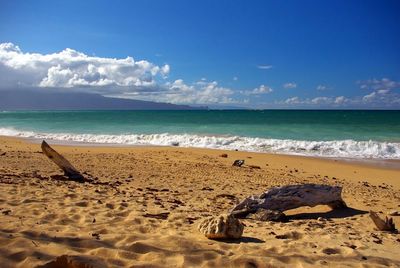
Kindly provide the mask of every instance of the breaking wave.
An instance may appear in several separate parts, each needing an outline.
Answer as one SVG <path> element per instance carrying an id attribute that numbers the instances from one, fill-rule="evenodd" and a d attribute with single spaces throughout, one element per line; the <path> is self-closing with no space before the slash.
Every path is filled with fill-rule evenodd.
<path id="1" fill-rule="evenodd" d="M 101 134 L 83 134 L 61 133 L 41 133 L 29 131 L 21 131 L 11 128 L 0 128 L 0 135 L 39 139 L 53 140 L 57 141 L 107 144 L 138 145 L 175 146 L 219 149 L 236 150 L 246 151 L 291 154 L 311 156 L 328 157 L 362 158 L 383 159 L 400 159 L 400 143 L 392 142 L 366 141 L 344 140 L 320 141 L 291 140 L 287 139 L 274 139 L 234 136 L 213 136 L 186 134 L 123 134 L 119 135 Z"/>

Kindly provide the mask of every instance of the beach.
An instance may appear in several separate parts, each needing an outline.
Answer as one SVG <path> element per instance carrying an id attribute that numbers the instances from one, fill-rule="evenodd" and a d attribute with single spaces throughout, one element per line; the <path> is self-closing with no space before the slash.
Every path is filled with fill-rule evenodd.
<path id="1" fill-rule="evenodd" d="M 39 143 L 10 137 L 0 137 L 0 181 L 2 189 L 0 193 L 0 262 L 2 267 L 34 267 L 48 263 L 62 255 L 83 256 L 88 263 L 97 263 L 110 267 L 357 267 L 400 267 L 399 246 L 400 234 L 378 231 L 368 215 L 370 209 L 384 216 L 391 211 L 400 211 L 400 176 L 399 159 L 379 164 L 368 162 L 225 150 L 153 146 L 125 147 L 121 146 L 55 145 L 49 140 L 50 145 L 65 157 L 82 173 L 93 178 L 96 183 L 81 183 L 62 179 L 62 171 L 42 153 Z M 306 183 L 313 183 L 343 186 L 342 196 L 349 209 L 332 210 L 327 206 L 305 207 L 285 212 L 289 217 L 289 222 L 266 222 L 248 219 L 241 220 L 245 226 L 243 237 L 237 240 L 225 241 L 209 240 L 197 230 L 197 224 L 202 218 L 226 213 L 238 202 L 250 195 L 260 194 L 271 187 Z M 242 167 L 231 166 L 235 159 L 246 160 Z M 396 225 L 400 227 L 400 216 L 392 216 Z"/>

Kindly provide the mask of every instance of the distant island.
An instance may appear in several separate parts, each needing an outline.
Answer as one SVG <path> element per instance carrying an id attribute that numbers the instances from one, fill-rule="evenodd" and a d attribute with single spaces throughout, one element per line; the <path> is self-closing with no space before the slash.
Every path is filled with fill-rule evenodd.
<path id="1" fill-rule="evenodd" d="M 169 103 L 163 103 L 147 101 L 128 99 L 109 97 L 105 97 L 99 94 L 90 93 L 66 92 L 41 92 L 37 90 L 0 90 L 0 110 L 204 110 L 209 108 L 205 106 L 196 107 L 187 105 L 177 105 Z"/>

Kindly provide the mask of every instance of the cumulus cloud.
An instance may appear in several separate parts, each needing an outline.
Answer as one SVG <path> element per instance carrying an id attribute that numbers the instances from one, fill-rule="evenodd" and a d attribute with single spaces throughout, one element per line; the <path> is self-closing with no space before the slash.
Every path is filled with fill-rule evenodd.
<path id="1" fill-rule="evenodd" d="M 220 86 L 216 81 L 208 82 L 203 78 L 194 84 L 186 84 L 181 78 L 171 82 L 166 80 L 171 69 L 168 64 L 160 66 L 145 60 L 136 61 L 131 57 L 120 59 L 90 56 L 72 49 L 67 48 L 60 52 L 49 54 L 30 53 L 24 52 L 17 46 L 11 43 L 2 43 L 0 47 L 0 87 L 8 88 L 27 87 L 46 89 L 53 88 L 64 88 L 69 90 L 75 89 L 99 93 L 106 96 L 111 96 L 168 102 L 173 103 L 197 103 L 201 104 L 216 103 L 234 103 L 235 101 L 232 97 L 233 93 L 231 89 Z"/>
<path id="2" fill-rule="evenodd" d="M 254 90 L 250 90 L 242 91 L 241 93 L 244 95 L 258 95 L 267 94 L 273 92 L 273 89 L 265 85 L 260 85 L 259 87 L 252 89 Z"/>
<path id="3" fill-rule="evenodd" d="M 0 69 L 1 71 L 0 80 L 3 86 L 50 87 L 66 88 L 83 87 L 101 87 L 105 86 L 128 87 L 144 87 L 154 85 L 157 77 L 164 78 L 168 75 L 170 69 L 169 65 L 158 66 L 145 60 L 135 61 L 131 56 L 124 59 L 105 58 L 90 56 L 72 49 L 68 48 L 60 52 L 51 54 L 27 53 L 23 52 L 19 47 L 11 43 L 4 43 L 0 45 Z"/>
<path id="4" fill-rule="evenodd" d="M 362 101 L 365 103 L 390 103 L 394 104 L 396 103 L 400 103 L 400 98 L 399 94 L 393 93 L 388 89 L 380 89 L 375 91 L 374 91 L 362 97 Z"/>
<path id="5" fill-rule="evenodd" d="M 290 107 L 313 108 L 358 108 L 362 109 L 367 108 L 371 108 L 386 109 L 384 108 L 396 109 L 400 108 L 400 94 L 395 90 L 400 89 L 400 83 L 386 78 L 381 79 L 372 79 L 358 82 L 361 88 L 372 91 L 365 95 L 348 97 L 342 96 L 320 96 L 312 98 L 302 98 L 298 96 L 290 97 L 284 100 L 277 100 L 274 104 L 279 107 Z M 327 87 L 323 85 L 318 85 L 317 90 L 322 91 L 327 89 Z"/>
<path id="6" fill-rule="evenodd" d="M 308 98 L 302 99 L 296 96 L 277 103 L 283 104 L 287 104 L 294 105 L 292 104 L 307 106 L 327 106 L 327 107 L 331 106 L 335 107 L 336 106 L 342 105 L 350 101 L 349 99 L 343 96 L 331 97 L 323 96 L 312 98 Z"/>
<path id="7" fill-rule="evenodd" d="M 196 82 L 188 83 L 181 79 L 168 80 L 168 76 L 171 70 L 168 64 L 158 65 L 145 60 L 134 60 L 131 56 L 121 59 L 91 56 L 75 50 L 67 48 L 59 52 L 46 54 L 24 52 L 18 46 L 11 43 L 2 43 L 0 47 L 0 88 L 12 89 L 20 87 L 24 88 L 29 87 L 41 90 L 50 90 L 54 88 L 62 88 L 66 90 L 80 90 L 99 93 L 103 95 L 184 104 L 220 104 L 249 103 L 250 99 L 256 103 L 262 101 L 262 96 L 270 93 L 274 90 L 264 84 L 251 90 L 238 91 L 222 86 L 216 81 L 208 81 L 204 77 Z M 386 78 L 381 79 L 372 79 L 358 82 L 360 88 L 371 91 L 362 96 L 349 98 L 342 96 L 326 96 L 302 99 L 296 96 L 274 103 L 280 105 L 290 105 L 324 107 L 335 107 L 364 105 L 366 107 L 400 107 L 400 97 L 396 90 L 400 88 L 400 83 Z M 284 88 L 297 88 L 296 84 L 292 82 L 283 85 Z M 271 69 L 272 65 L 259 65 L 258 69 Z M 328 88 L 323 85 L 318 85 L 317 90 L 323 90 Z M 237 82 L 237 76 L 232 79 Z"/>
<path id="8" fill-rule="evenodd" d="M 400 87 L 400 82 L 394 81 L 390 79 L 386 78 L 381 78 L 383 79 L 372 79 L 360 81 L 357 82 L 360 86 L 361 89 L 372 90 L 388 90 L 399 89 Z"/>
<path id="9" fill-rule="evenodd" d="M 261 69 L 265 70 L 273 68 L 273 66 L 271 65 L 258 65 L 257 68 L 260 69 Z"/>
<path id="10" fill-rule="evenodd" d="M 292 89 L 297 87 L 297 84 L 292 82 L 288 82 L 288 83 L 283 84 L 283 88 L 288 89 Z"/>
<path id="11" fill-rule="evenodd" d="M 194 104 L 228 104 L 237 103 L 239 102 L 232 97 L 234 93 L 231 89 L 220 86 L 216 81 L 208 82 L 203 80 L 190 84 L 185 83 L 183 79 L 178 79 L 172 82 L 168 82 L 163 85 L 156 91 L 140 92 L 140 95 L 136 92 L 130 93 L 128 92 L 123 94 L 122 97 L 133 97 L 137 99 L 149 100 L 163 102 Z"/>
<path id="12" fill-rule="evenodd" d="M 296 97 L 292 97 L 287 99 L 282 102 L 285 104 L 297 104 L 301 103 L 301 101 L 299 97 L 295 96 Z"/>
<path id="13" fill-rule="evenodd" d="M 357 82 L 360 86 L 361 89 L 367 90 L 371 90 L 373 91 L 361 98 L 362 102 L 369 104 L 384 103 L 393 105 L 400 104 L 400 95 L 393 90 L 400 89 L 400 82 L 394 81 L 387 78 L 383 78 L 381 79 L 371 79 L 363 81 L 359 81 Z"/>
<path id="14" fill-rule="evenodd" d="M 343 96 L 339 96 L 335 98 L 334 101 L 335 104 L 340 104 L 338 105 L 343 104 L 345 103 L 349 100 Z"/>

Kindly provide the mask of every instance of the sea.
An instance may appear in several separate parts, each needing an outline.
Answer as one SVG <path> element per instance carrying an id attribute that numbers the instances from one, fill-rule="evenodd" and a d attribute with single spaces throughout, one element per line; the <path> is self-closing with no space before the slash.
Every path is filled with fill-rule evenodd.
<path id="1" fill-rule="evenodd" d="M 192 147 L 247 151 L 325 157 L 367 159 L 400 159 L 400 111 L 342 110 L 191 110 L 173 111 L 166 111 L 0 111 L 0 135 L 51 141 L 55 142 L 138 146 L 143 145 Z"/>

